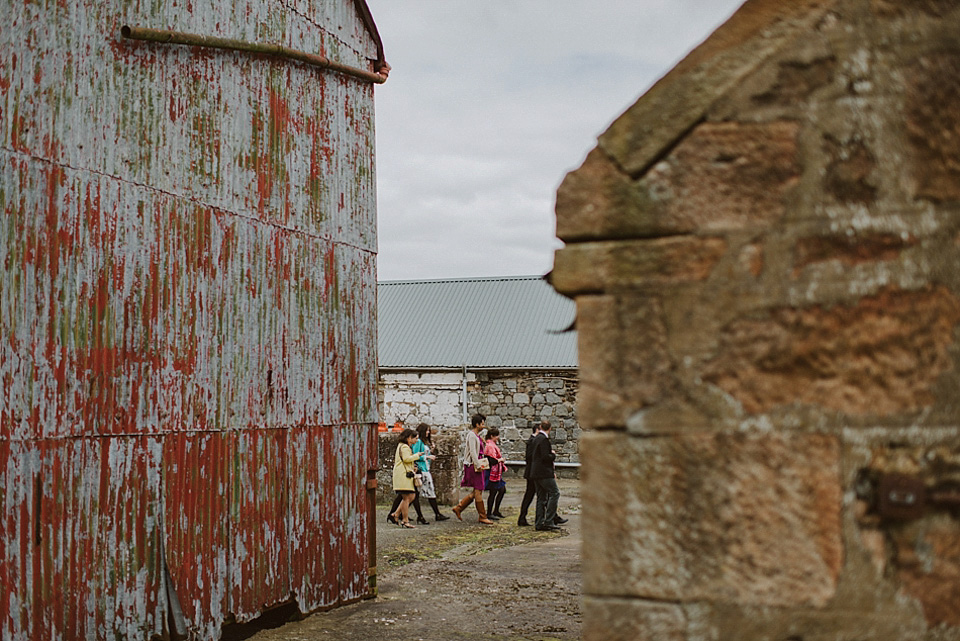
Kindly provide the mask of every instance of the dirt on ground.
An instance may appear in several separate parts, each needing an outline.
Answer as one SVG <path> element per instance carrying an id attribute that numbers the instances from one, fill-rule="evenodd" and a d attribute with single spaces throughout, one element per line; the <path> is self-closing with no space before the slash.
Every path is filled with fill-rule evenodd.
<path id="1" fill-rule="evenodd" d="M 469 506 L 460 522 L 447 506 L 441 510 L 452 518 L 438 523 L 429 515 L 430 524 L 407 530 L 385 522 L 389 505 L 378 506 L 378 597 L 287 623 L 292 612 L 279 611 L 265 616 L 256 623 L 225 630 L 224 640 L 251 639 L 258 641 L 309 641 L 320 640 L 353 641 L 466 641 L 500 639 L 518 641 L 579 640 L 581 627 L 580 502 L 578 481 L 561 479 L 560 515 L 569 519 L 562 532 L 539 532 L 516 524 L 524 485 L 523 479 L 511 481 L 501 510 L 507 517 L 493 526 L 478 525 L 476 508 Z"/>

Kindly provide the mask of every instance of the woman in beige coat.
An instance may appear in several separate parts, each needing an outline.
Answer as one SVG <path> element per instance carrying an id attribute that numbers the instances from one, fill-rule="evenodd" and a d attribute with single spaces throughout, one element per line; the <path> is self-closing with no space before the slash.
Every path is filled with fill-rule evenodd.
<path id="1" fill-rule="evenodd" d="M 412 446 L 419 437 L 415 429 L 405 428 L 400 434 L 398 447 L 396 451 L 393 472 L 393 488 L 402 500 L 396 512 L 390 514 L 390 520 L 403 527 L 413 529 L 417 527 L 409 523 L 409 506 L 415 496 L 414 478 L 415 474 L 415 462 L 421 458 L 422 454 L 412 452 Z"/>

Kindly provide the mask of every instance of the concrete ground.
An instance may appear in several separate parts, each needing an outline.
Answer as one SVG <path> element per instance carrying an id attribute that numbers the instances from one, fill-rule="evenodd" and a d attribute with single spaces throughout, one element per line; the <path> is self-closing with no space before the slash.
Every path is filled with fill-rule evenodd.
<path id="1" fill-rule="evenodd" d="M 479 525 L 474 506 L 465 511 L 462 523 L 453 516 L 449 507 L 441 509 L 451 520 L 425 525 L 412 530 L 400 528 L 384 521 L 389 506 L 377 506 L 379 597 L 288 623 L 266 617 L 257 625 L 240 626 L 225 632 L 224 639 L 253 639 L 257 641 L 329 640 L 346 641 L 464 641 L 500 639 L 531 641 L 580 639 L 581 620 L 580 511 L 579 482 L 561 478 L 560 513 L 569 520 L 562 533 L 536 532 L 533 527 L 517 527 L 516 520 L 525 481 L 510 480 L 502 510 L 508 517 L 494 526 Z"/>

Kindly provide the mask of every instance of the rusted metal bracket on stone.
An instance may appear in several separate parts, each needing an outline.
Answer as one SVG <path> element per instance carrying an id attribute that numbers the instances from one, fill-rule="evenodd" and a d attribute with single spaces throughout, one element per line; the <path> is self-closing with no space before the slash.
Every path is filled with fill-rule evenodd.
<path id="1" fill-rule="evenodd" d="M 380 85 L 386 81 L 389 67 L 374 72 L 338 63 L 318 54 L 312 54 L 275 44 L 249 42 L 247 41 L 179 32 L 138 27 L 123 25 L 120 31 L 124 38 L 135 40 L 206 47 L 271 55 L 299 61 L 309 65 L 327 69 Z"/>
<path id="2" fill-rule="evenodd" d="M 935 509 L 960 509 L 960 485 L 955 482 L 945 482 L 928 487 L 923 477 L 898 474 L 891 474 L 880 477 L 878 485 L 877 511 L 880 517 L 887 520 L 914 520 Z"/>

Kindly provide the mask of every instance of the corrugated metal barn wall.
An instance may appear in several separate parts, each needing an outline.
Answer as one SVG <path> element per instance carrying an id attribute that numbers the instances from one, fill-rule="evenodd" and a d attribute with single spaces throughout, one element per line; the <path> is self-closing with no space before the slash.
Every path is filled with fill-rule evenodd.
<path id="1" fill-rule="evenodd" d="M 123 40 L 119 28 L 130 25 L 281 44 L 366 69 L 377 48 L 353 1 L 0 0 L 0 387 L 0 639 L 146 639 L 185 625 L 192 638 L 216 639 L 223 621 L 252 619 L 265 608 L 294 597 L 305 612 L 369 596 L 371 556 L 367 473 L 376 467 L 376 315 L 373 87 L 365 81 L 281 59 L 245 53 Z M 175 600 L 184 618 L 168 616 Z"/>

